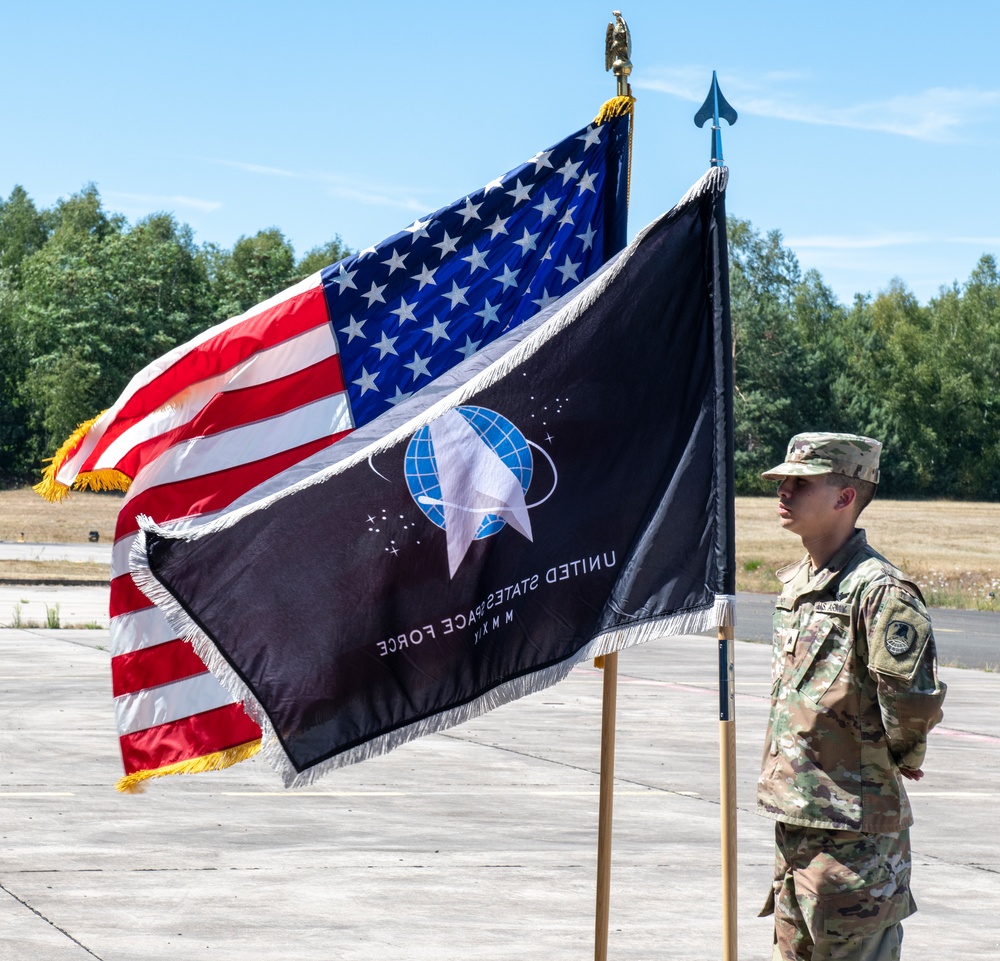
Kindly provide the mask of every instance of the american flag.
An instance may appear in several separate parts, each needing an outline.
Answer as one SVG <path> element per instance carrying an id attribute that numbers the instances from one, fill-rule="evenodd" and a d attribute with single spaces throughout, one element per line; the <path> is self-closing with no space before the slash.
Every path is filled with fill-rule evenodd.
<path id="1" fill-rule="evenodd" d="M 448 207 L 420 219 L 388 239 L 323 270 L 273 298 L 175 348 L 137 374 L 114 405 L 61 448 L 39 490 L 54 498 L 70 487 L 128 487 L 118 520 L 111 569 L 111 649 L 116 718 L 125 772 L 118 788 L 129 789 L 148 777 L 223 767 L 256 752 L 261 732 L 131 579 L 128 557 L 143 514 L 158 522 L 198 523 L 310 469 L 316 459 L 350 431 L 372 421 L 575 286 L 625 244 L 628 114 L 591 124 Z"/>

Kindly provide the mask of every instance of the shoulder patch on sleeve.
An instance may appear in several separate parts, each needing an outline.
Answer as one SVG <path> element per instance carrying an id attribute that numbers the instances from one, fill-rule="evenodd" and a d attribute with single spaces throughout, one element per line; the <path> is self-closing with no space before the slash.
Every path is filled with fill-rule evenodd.
<path id="1" fill-rule="evenodd" d="M 932 633 L 930 620 L 922 604 L 915 598 L 895 592 L 888 592 L 877 614 L 873 631 L 869 637 L 869 666 L 874 672 L 903 678 L 909 680 L 913 678 L 920 663 L 928 640 Z"/>

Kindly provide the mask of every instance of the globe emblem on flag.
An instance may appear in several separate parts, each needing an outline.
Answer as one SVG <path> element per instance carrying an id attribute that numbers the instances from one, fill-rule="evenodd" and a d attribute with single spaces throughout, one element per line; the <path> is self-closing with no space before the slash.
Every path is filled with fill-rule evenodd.
<path id="1" fill-rule="evenodd" d="M 526 494 L 532 477 L 533 459 L 528 443 L 519 429 L 506 418 L 486 407 L 458 407 L 455 411 L 464 418 L 486 447 L 496 453 L 500 460 L 518 480 L 522 493 Z M 430 425 L 426 425 L 413 436 L 407 450 L 404 469 L 407 484 L 411 494 L 423 513 L 438 527 L 447 529 L 441 488 Z M 500 532 L 507 521 L 497 513 L 485 513 L 475 535 L 477 540 Z"/>
<path id="2" fill-rule="evenodd" d="M 547 453 L 526 438 L 510 420 L 493 410 L 476 406 L 463 406 L 451 410 L 415 432 L 407 448 L 404 464 L 405 480 L 415 503 L 429 520 L 447 533 L 449 564 L 452 577 L 471 543 L 497 534 L 508 524 L 528 539 L 532 539 L 528 509 L 538 506 L 554 492 L 557 480 L 555 465 Z M 525 503 L 534 472 L 533 447 L 548 461 L 552 471 L 552 487 L 544 497 L 532 504 Z"/>

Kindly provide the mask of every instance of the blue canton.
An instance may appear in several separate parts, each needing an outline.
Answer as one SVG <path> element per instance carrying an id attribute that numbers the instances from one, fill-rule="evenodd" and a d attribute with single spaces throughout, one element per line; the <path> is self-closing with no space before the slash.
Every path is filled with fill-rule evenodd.
<path id="1" fill-rule="evenodd" d="M 466 197 L 420 220 L 381 243 L 324 269 L 322 280 L 356 428 L 369 422 L 510 329 L 516 327 L 594 272 L 605 260 L 606 183 L 614 124 L 590 125 Z"/>

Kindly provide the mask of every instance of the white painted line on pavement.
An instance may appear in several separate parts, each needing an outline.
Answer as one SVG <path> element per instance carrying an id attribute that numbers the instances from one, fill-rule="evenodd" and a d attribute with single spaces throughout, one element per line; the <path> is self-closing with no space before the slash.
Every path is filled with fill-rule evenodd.
<path id="1" fill-rule="evenodd" d="M 324 797 L 407 797 L 407 792 L 393 791 L 382 792 L 362 791 L 353 792 L 347 791 L 310 791 L 286 790 L 284 791 L 241 791 L 219 792 L 221 796 L 234 797 Z"/>
<path id="2" fill-rule="evenodd" d="M 930 732 L 930 736 L 942 736 L 954 738 L 992 742 L 1000 743 L 1000 737 L 993 735 L 970 732 L 943 726 L 938 726 Z"/>
<path id="3" fill-rule="evenodd" d="M 72 797 L 76 796 L 74 792 L 32 792 L 13 791 L 9 792 L 0 792 L 0 797 L 9 798 L 37 798 L 60 797 Z"/>
<path id="4" fill-rule="evenodd" d="M 934 797 L 957 798 L 989 798 L 998 796 L 997 792 L 962 791 L 916 791 L 911 788 L 907 788 L 907 793 L 909 797 Z"/>
<path id="5" fill-rule="evenodd" d="M 444 791 L 391 791 L 383 792 L 361 791 L 303 791 L 297 790 L 275 791 L 238 791 L 218 792 L 220 796 L 231 797 L 346 797 L 351 798 L 374 797 L 404 797 L 418 795 L 424 797 L 467 797 L 470 793 L 483 794 L 481 787 L 470 788 L 466 790 Z M 578 791 L 530 790 L 521 788 L 522 792 L 541 797 L 597 797 L 597 790 Z M 615 790 L 615 796 L 647 796 L 651 794 L 675 794 L 690 797 L 701 797 L 695 792 L 679 792 L 652 787 L 641 790 Z M 510 789 L 507 785 L 496 789 L 500 793 L 505 793 Z"/>

